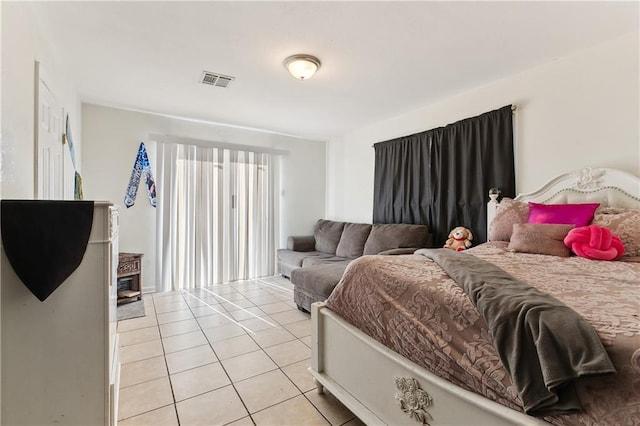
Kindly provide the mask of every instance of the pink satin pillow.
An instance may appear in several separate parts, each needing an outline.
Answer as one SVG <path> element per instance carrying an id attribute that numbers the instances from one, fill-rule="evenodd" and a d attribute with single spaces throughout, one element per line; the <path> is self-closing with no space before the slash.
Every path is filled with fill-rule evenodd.
<path id="1" fill-rule="evenodd" d="M 568 224 L 572 224 L 576 227 L 580 227 L 590 225 L 593 219 L 595 211 L 598 207 L 600 203 L 570 204 L 542 204 L 529 202 L 529 208 L 528 223 Z"/>

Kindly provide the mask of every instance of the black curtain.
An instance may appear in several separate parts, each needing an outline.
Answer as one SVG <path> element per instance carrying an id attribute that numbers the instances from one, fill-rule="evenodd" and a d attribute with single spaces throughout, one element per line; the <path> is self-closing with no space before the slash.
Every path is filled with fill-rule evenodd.
<path id="1" fill-rule="evenodd" d="M 488 200 L 488 190 L 493 187 L 500 188 L 502 196 L 514 197 L 515 193 L 512 109 L 510 104 L 502 108 L 435 129 L 375 144 L 374 208 L 373 223 L 400 223 L 425 224 L 429 226 L 432 234 L 434 247 L 442 247 L 450 230 L 457 226 L 465 226 L 472 230 L 475 244 L 486 242 L 486 204 Z"/>

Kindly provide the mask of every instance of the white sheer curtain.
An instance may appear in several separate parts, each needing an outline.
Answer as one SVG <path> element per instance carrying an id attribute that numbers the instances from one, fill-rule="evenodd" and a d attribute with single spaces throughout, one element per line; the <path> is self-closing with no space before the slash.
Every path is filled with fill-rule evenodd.
<path id="1" fill-rule="evenodd" d="M 274 275 L 276 262 L 278 195 L 278 156 L 273 154 L 171 143 L 158 143 L 157 226 L 157 265 L 158 291 L 165 291 L 206 286 L 219 283 Z"/>

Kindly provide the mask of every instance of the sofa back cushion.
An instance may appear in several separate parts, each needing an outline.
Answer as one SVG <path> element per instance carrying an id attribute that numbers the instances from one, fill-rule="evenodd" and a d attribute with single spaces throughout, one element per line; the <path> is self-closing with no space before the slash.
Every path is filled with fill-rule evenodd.
<path id="1" fill-rule="evenodd" d="M 398 224 L 374 224 L 367 240 L 365 244 L 363 254 L 366 255 L 373 255 L 383 251 L 398 248 L 417 248 L 426 247 L 429 235 L 428 229 L 427 225 Z"/>
<path id="2" fill-rule="evenodd" d="M 346 223 L 336 250 L 336 255 L 340 257 L 351 258 L 355 258 L 363 255 L 364 247 L 372 228 L 371 224 L 350 223 Z"/>
<path id="3" fill-rule="evenodd" d="M 314 227 L 315 249 L 321 252 L 335 255 L 336 251 L 344 226 L 344 222 L 337 222 L 321 219 L 317 221 Z"/>

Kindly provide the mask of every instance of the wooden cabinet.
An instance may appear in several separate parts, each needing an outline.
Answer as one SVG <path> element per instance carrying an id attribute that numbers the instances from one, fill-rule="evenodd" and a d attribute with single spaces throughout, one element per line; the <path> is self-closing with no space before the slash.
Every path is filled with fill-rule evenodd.
<path id="1" fill-rule="evenodd" d="M 117 303 L 118 305 L 141 299 L 142 279 L 142 258 L 143 254 L 135 253 L 119 253 L 119 259 L 117 273 L 118 284 L 117 295 L 118 296 Z"/>
<path id="2" fill-rule="evenodd" d="M 2 386 L 1 395 L 2 424 L 19 425 L 115 425 L 117 420 L 119 369 L 116 307 L 117 289 L 116 282 L 118 259 L 118 210 L 109 203 L 97 201 L 94 206 L 93 222 L 88 244 L 80 266 L 42 303 L 30 292 L 16 275 L 3 250 L 1 269 L 1 315 Z"/>

